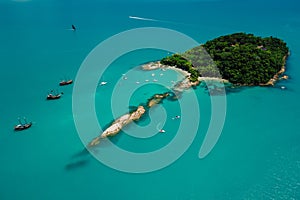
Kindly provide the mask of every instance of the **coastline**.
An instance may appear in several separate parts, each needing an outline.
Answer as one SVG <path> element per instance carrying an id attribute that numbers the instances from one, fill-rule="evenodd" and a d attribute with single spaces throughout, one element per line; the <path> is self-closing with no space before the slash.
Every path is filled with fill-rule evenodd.
<path id="1" fill-rule="evenodd" d="M 152 62 L 145 64 L 141 66 L 142 70 L 148 71 L 160 69 L 163 70 L 167 70 L 167 69 L 175 71 L 181 74 L 185 77 L 183 80 L 176 84 L 178 86 L 175 88 L 186 89 L 187 89 L 191 87 L 199 85 L 201 82 L 206 81 L 214 81 L 224 83 L 229 83 L 229 81 L 228 80 L 216 77 L 198 77 L 198 81 L 194 82 L 190 82 L 189 78 L 191 74 L 190 73 L 175 66 L 170 66 L 161 64 L 160 61 L 156 61 L 158 62 Z"/>
<path id="2" fill-rule="evenodd" d="M 160 61 L 155 61 L 157 62 L 152 62 L 145 64 L 141 66 L 142 70 L 147 71 L 155 70 L 160 69 L 164 71 L 169 69 L 172 70 L 176 71 L 180 73 L 185 77 L 190 76 L 190 73 L 181 69 L 177 68 L 174 66 L 170 66 L 161 64 Z"/>
<path id="3" fill-rule="evenodd" d="M 160 61 L 155 61 L 157 62 L 152 62 L 145 64 L 141 66 L 142 70 L 148 71 L 160 69 L 163 70 L 167 70 L 167 69 L 171 70 L 176 71 L 181 74 L 185 77 L 182 81 L 179 82 L 175 85 L 174 90 L 180 91 L 191 88 L 191 87 L 199 85 L 201 82 L 210 81 L 220 82 L 224 84 L 227 83 L 225 84 L 231 83 L 226 79 L 215 77 L 198 77 L 198 81 L 194 82 L 190 82 L 189 78 L 191 74 L 190 73 L 175 66 L 170 66 L 161 64 Z M 280 70 L 266 83 L 260 83 L 259 86 L 273 86 L 280 80 L 287 80 L 289 77 L 287 75 L 283 75 L 286 70 L 286 63 L 287 59 L 290 54 L 290 51 L 288 54 L 283 57 L 284 63 Z M 254 85 L 236 84 L 234 85 L 237 86 L 252 86 Z"/>
<path id="4" fill-rule="evenodd" d="M 284 62 L 281 68 L 267 83 L 263 84 L 258 84 L 261 86 L 273 86 L 275 85 L 277 81 L 282 80 L 286 80 L 290 78 L 286 75 L 284 75 L 284 73 L 286 70 L 286 63 L 287 59 L 290 54 L 290 52 L 282 58 Z"/>

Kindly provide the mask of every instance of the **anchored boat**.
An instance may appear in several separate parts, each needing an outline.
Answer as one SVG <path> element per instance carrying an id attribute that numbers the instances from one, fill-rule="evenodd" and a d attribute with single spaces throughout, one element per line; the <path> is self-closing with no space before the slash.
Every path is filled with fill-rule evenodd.
<path id="1" fill-rule="evenodd" d="M 59 85 L 62 86 L 69 85 L 73 83 L 73 80 L 66 80 L 68 81 L 64 80 L 60 82 Z"/>
<path id="2" fill-rule="evenodd" d="M 62 96 L 63 92 L 59 93 L 56 92 L 55 94 L 53 90 L 52 89 L 51 93 L 48 94 L 46 98 L 48 100 L 54 100 L 58 99 Z"/>
<path id="3" fill-rule="evenodd" d="M 27 118 L 24 118 L 24 122 L 23 124 L 20 118 L 18 118 L 19 124 L 15 125 L 14 129 L 15 131 L 19 131 L 27 129 L 31 127 L 32 126 L 32 122 L 30 122 L 28 123 L 26 119 Z"/>

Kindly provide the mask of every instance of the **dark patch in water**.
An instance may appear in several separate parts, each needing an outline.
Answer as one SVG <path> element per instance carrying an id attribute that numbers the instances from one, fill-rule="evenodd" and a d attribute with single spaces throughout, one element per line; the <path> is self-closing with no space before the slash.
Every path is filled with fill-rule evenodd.
<path id="1" fill-rule="evenodd" d="M 72 158 L 82 157 L 86 156 L 90 154 L 88 150 L 85 148 L 83 150 L 73 155 Z"/>
<path id="2" fill-rule="evenodd" d="M 81 160 L 77 161 L 70 163 L 65 166 L 65 170 L 69 171 L 84 167 L 85 166 L 88 164 L 88 160 Z"/>

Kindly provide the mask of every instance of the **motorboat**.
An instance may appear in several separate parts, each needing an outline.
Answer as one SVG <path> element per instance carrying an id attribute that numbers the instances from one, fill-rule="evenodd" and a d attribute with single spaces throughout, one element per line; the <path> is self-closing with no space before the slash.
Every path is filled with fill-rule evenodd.
<path id="1" fill-rule="evenodd" d="M 108 83 L 103 81 L 98 85 L 102 86 L 107 84 Z"/>

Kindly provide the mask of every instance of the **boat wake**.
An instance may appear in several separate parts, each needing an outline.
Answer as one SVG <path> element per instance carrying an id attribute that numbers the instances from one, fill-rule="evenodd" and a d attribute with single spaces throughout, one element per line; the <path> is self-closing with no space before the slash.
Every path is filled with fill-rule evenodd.
<path id="1" fill-rule="evenodd" d="M 181 23 L 183 22 L 169 21 L 163 20 L 151 18 L 147 18 L 136 16 L 129 16 L 130 19 L 138 20 L 147 21 L 157 22 L 164 23 L 172 24 L 177 25 L 183 25 L 194 26 L 193 24 Z"/>
<path id="2" fill-rule="evenodd" d="M 162 20 L 158 20 L 150 18 L 146 18 L 134 16 L 129 16 L 130 19 L 140 20 L 147 21 L 154 21 L 158 22 Z"/>

